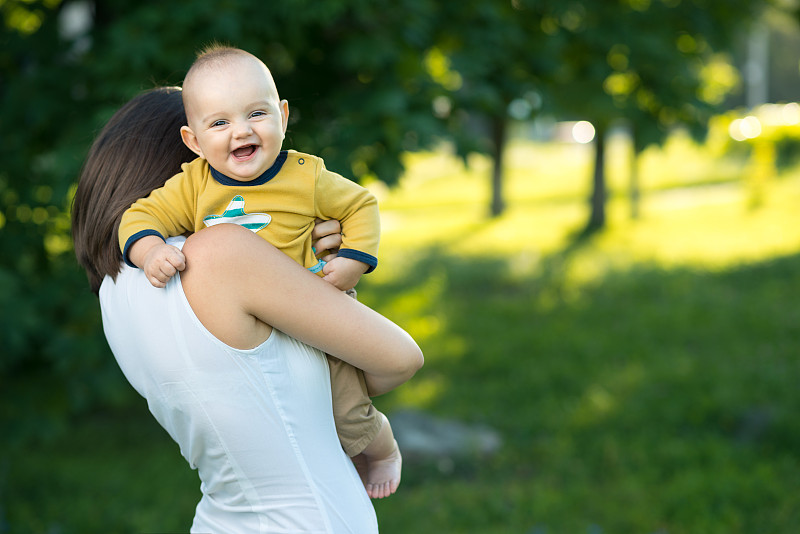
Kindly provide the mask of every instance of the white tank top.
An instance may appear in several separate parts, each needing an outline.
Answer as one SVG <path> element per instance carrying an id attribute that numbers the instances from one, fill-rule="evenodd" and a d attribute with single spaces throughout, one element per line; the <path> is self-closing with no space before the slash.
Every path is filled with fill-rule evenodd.
<path id="1" fill-rule="evenodd" d="M 162 289 L 153 288 L 142 271 L 125 266 L 115 282 L 106 277 L 99 291 L 105 336 L 126 378 L 146 400 L 153 415 L 179 445 L 182 455 L 200 475 L 202 496 L 197 508 L 191 532 L 221 534 L 250 533 L 376 533 L 378 529 L 374 509 L 354 468 L 338 442 L 332 414 L 329 372 L 324 354 L 275 330 L 263 344 L 251 350 L 237 350 L 223 343 L 202 326 L 189 305 L 177 275 Z M 181 238 L 172 243 L 181 246 Z"/>

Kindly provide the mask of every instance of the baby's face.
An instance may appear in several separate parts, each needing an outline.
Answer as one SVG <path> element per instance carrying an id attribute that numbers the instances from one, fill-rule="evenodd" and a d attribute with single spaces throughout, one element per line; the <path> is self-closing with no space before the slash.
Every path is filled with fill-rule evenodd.
<path id="1" fill-rule="evenodd" d="M 250 181 L 260 176 L 274 163 L 281 150 L 288 119 L 288 105 L 286 101 L 280 101 L 275 84 L 269 71 L 260 61 L 249 58 L 234 58 L 224 66 L 206 69 L 197 75 L 183 91 L 189 91 L 186 113 L 190 132 L 182 132 L 186 145 L 207 161 L 213 168 L 230 178 L 241 181 Z"/>

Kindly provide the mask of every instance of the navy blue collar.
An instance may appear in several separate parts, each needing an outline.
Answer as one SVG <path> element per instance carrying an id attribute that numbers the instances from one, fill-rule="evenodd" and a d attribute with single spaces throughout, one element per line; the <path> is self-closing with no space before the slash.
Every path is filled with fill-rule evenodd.
<path id="1" fill-rule="evenodd" d="M 233 179 L 221 173 L 209 165 L 209 168 L 212 176 L 219 184 L 227 186 L 255 186 L 262 185 L 266 183 L 279 173 L 287 157 L 287 151 L 283 150 L 278 156 L 272 166 L 256 179 L 249 181 L 241 181 Z"/>

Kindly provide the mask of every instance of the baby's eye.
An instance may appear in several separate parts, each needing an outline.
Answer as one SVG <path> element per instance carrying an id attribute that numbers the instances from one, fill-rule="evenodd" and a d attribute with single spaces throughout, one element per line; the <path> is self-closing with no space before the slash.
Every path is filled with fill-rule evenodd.
<path id="1" fill-rule="evenodd" d="M 267 114 L 263 111 L 255 111 L 251 113 L 251 117 L 258 117 L 266 115 Z"/>
<path id="2" fill-rule="evenodd" d="M 211 125 L 211 127 L 217 127 L 225 125 L 227 123 L 223 120 L 215 120 Z"/>

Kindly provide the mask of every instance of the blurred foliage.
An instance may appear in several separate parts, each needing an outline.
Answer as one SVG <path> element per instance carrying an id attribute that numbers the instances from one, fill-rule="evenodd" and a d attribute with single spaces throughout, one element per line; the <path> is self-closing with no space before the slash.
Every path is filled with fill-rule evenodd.
<path id="1" fill-rule="evenodd" d="M 752 110 L 733 110 L 715 117 L 710 122 L 709 145 L 716 153 L 735 155 L 747 169 L 745 183 L 748 188 L 751 208 L 758 208 L 762 206 L 771 182 L 778 178 L 779 172 L 798 164 L 800 151 L 800 104 L 793 102 L 785 104 L 764 104 Z"/>
<path id="2" fill-rule="evenodd" d="M 565 40 L 560 52 L 560 68 L 553 79 L 551 95 L 560 114 L 591 122 L 596 130 L 596 150 L 587 231 L 603 229 L 606 219 L 606 183 L 604 157 L 606 138 L 611 126 L 621 122 L 627 126 L 633 139 L 634 157 L 649 145 L 663 143 L 670 131 L 679 126 L 687 128 L 697 137 L 705 133 L 707 122 L 723 102 L 727 92 L 735 87 L 735 75 L 725 55 L 734 47 L 736 35 L 741 36 L 769 2 L 744 0 L 686 1 L 627 0 L 613 3 L 555 3 L 551 16 L 543 20 L 543 29 Z M 635 204 L 638 191 L 631 192 Z"/>
<path id="3" fill-rule="evenodd" d="M 110 402 L 119 396 L 120 384 L 114 362 L 109 359 L 100 328 L 96 304 L 72 258 L 64 252 L 70 250 L 66 201 L 91 135 L 91 127 L 87 120 L 93 109 L 72 90 L 81 78 L 58 35 L 55 2 L 5 2 L 1 5 L 5 23 L 0 50 L 0 122 L 8 127 L 0 147 L 0 335 L 4 342 L 0 363 L 0 417 L 3 427 L 3 444 L 35 434 L 50 434 L 65 423 L 65 414 L 91 406 L 99 399 Z"/>
<path id="4" fill-rule="evenodd" d="M 800 145 L 800 105 L 796 101 L 784 104 L 765 104 L 750 110 L 732 110 L 714 117 L 709 123 L 708 143 L 711 148 L 720 153 L 730 152 L 731 153 L 742 152 L 742 148 L 767 143 L 775 146 L 779 154 L 778 162 L 781 168 L 786 168 L 797 162 Z"/>
<path id="5" fill-rule="evenodd" d="M 747 28 L 773 0 L 713 0 L 709 1 L 631 0 L 616 2 L 517 0 L 502 2 L 469 1 L 444 4 L 436 41 L 451 75 L 437 78 L 445 92 L 434 103 L 434 109 L 448 124 L 449 131 L 461 156 L 477 150 L 493 157 L 491 215 L 499 215 L 503 210 L 503 156 L 511 120 L 529 119 L 544 113 L 563 119 L 591 121 L 597 132 L 597 152 L 591 226 L 603 226 L 605 176 L 602 161 L 606 131 L 614 124 L 625 122 L 632 134 L 637 154 L 649 145 L 662 143 L 671 130 L 678 126 L 687 127 L 698 137 L 704 133 L 708 120 L 730 92 L 738 87 L 738 73 L 727 56 Z"/>
<path id="6" fill-rule="evenodd" d="M 702 134 L 708 120 L 728 91 L 735 87 L 736 75 L 724 57 L 734 46 L 736 37 L 740 38 L 769 2 L 744 0 L 728 1 L 671 1 L 629 0 L 600 6 L 588 3 L 575 7 L 570 4 L 554 10 L 555 18 L 548 23 L 551 32 L 562 35 L 566 42 L 562 50 L 562 61 L 551 95 L 561 109 L 576 118 L 588 120 L 601 130 L 605 130 L 616 120 L 624 119 L 634 125 L 638 151 L 652 143 L 660 143 L 673 127 L 682 125 Z"/>

